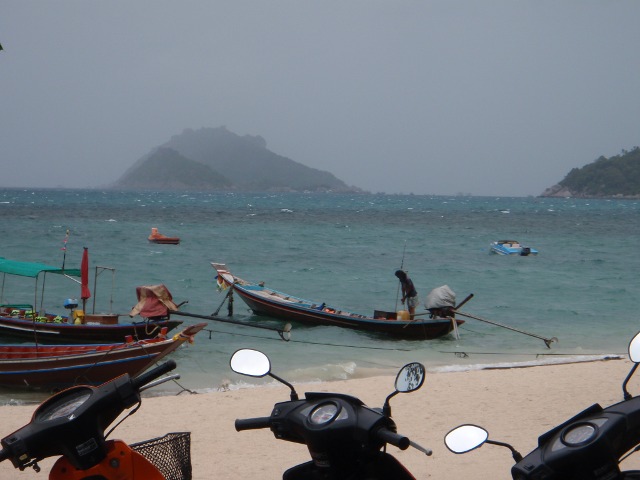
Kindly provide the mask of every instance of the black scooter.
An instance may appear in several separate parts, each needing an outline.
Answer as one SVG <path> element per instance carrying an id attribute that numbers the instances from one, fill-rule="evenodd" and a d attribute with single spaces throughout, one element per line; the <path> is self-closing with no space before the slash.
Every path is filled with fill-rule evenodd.
<path id="1" fill-rule="evenodd" d="M 304 400 L 299 400 L 298 395 L 291 384 L 271 373 L 271 365 L 267 356 L 257 350 L 244 349 L 234 352 L 229 365 L 234 372 L 253 377 L 263 377 L 268 375 L 291 388 L 290 401 L 276 403 L 269 417 L 241 419 L 235 421 L 236 431 L 269 428 L 278 439 L 307 445 L 312 460 L 288 469 L 283 475 L 283 480 L 391 480 L 415 480 L 414 476 L 394 457 L 385 451 L 387 442 L 403 450 L 411 446 L 430 456 L 432 451 L 422 448 L 404 436 L 397 433 L 396 424 L 391 418 L 390 399 L 398 393 L 415 391 L 423 385 L 425 374 L 424 366 L 419 363 L 411 363 L 404 366 L 397 375 L 394 392 L 388 396 L 382 409 L 373 409 L 366 406 L 356 397 L 337 393 L 307 392 Z"/>
<path id="2" fill-rule="evenodd" d="M 539 437 L 537 448 L 523 458 L 511 445 L 489 439 L 487 430 L 474 425 L 462 425 L 449 432 L 445 437 L 445 444 L 450 451 L 458 454 L 468 452 L 481 446 L 485 443 L 503 446 L 509 448 L 516 463 L 511 470 L 513 480 L 607 480 L 640 479 L 640 471 L 621 471 L 619 464 L 627 457 L 640 449 L 640 397 L 632 398 L 627 389 L 627 385 L 637 368 L 640 361 L 640 333 L 629 343 L 629 357 L 635 363 L 623 383 L 624 401 L 604 408 L 597 403 Z"/>

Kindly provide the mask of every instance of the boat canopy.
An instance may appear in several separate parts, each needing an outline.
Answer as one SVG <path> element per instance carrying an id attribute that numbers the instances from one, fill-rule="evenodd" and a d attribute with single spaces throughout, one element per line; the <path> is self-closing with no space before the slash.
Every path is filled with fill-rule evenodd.
<path id="1" fill-rule="evenodd" d="M 162 317 L 167 316 L 170 311 L 177 311 L 178 307 L 173 301 L 171 294 L 165 285 L 161 284 L 160 285 L 142 286 L 135 288 L 139 302 L 134 306 L 128 316 L 133 317 L 139 315 L 145 318 Z"/>
<path id="2" fill-rule="evenodd" d="M 0 273 L 28 277 L 36 278 L 41 272 L 57 274 L 76 277 L 81 277 L 81 273 L 79 269 L 63 269 L 59 267 L 55 267 L 40 263 L 16 261 L 10 260 L 0 257 Z"/>

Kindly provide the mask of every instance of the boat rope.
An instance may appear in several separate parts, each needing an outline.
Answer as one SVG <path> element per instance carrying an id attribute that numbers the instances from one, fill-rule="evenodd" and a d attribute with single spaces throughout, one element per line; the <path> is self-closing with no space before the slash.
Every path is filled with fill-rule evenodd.
<path id="1" fill-rule="evenodd" d="M 183 392 L 187 392 L 191 394 L 197 394 L 198 392 L 192 390 L 187 388 L 181 384 L 177 381 L 177 378 L 173 378 L 171 381 L 181 389 L 174 395 L 177 396 L 183 393 Z M 159 366 L 160 365 L 159 361 L 156 361 L 154 365 Z"/>
<path id="2" fill-rule="evenodd" d="M 184 392 L 187 392 L 191 394 L 197 394 L 198 392 L 192 390 L 185 387 L 181 384 L 175 379 L 171 380 L 181 389 L 180 391 L 176 393 L 176 396 L 180 395 Z"/>
<path id="3" fill-rule="evenodd" d="M 525 352 L 483 352 L 461 351 L 439 351 L 439 353 L 449 354 L 453 354 L 457 357 L 462 358 L 467 358 L 471 355 L 494 355 L 517 356 L 535 356 L 535 358 L 549 356 L 562 356 L 579 357 L 602 356 L 606 359 L 618 359 L 623 357 L 627 354 L 617 353 L 604 354 L 600 353 L 547 353 Z"/>
<path id="4" fill-rule="evenodd" d="M 513 331 L 519 333 L 543 340 L 547 348 L 551 348 L 551 344 L 554 342 L 558 343 L 558 338 L 556 337 L 548 338 L 529 332 L 512 327 L 493 321 L 489 320 L 467 313 L 460 312 L 459 310 L 456 310 L 456 314 L 466 317 L 481 321 L 486 323 Z"/>
<path id="5" fill-rule="evenodd" d="M 233 288 L 230 288 L 229 290 L 218 307 L 211 315 L 212 316 L 218 316 L 219 312 L 227 299 L 231 296 L 233 292 Z"/>
<path id="6" fill-rule="evenodd" d="M 347 348 L 349 348 L 379 350 L 396 351 L 413 351 L 412 349 L 398 348 L 373 347 L 365 346 L 360 346 L 344 344 L 339 344 L 315 342 L 300 340 L 289 340 L 290 343 L 306 344 L 313 345 L 329 346 Z M 213 333 L 231 335 L 252 338 L 274 341 L 281 341 L 276 338 L 245 334 L 228 332 L 209 329 L 203 329 L 202 331 L 209 332 L 209 339 L 211 339 Z"/>
<path id="7" fill-rule="evenodd" d="M 208 320 L 224 323 L 245 326 L 253 328 L 275 331 L 283 341 L 289 341 L 291 334 L 291 326 L 288 322 L 283 328 L 278 328 L 245 322 L 226 319 L 219 317 L 197 314 L 175 310 L 169 310 L 172 314 Z"/>
<path id="8" fill-rule="evenodd" d="M 151 320 L 147 317 L 144 322 L 145 328 L 145 333 L 148 337 L 152 335 L 158 330 L 159 326 L 157 325 L 151 326 L 150 324 Z M 151 329 L 149 328 L 152 327 Z"/>

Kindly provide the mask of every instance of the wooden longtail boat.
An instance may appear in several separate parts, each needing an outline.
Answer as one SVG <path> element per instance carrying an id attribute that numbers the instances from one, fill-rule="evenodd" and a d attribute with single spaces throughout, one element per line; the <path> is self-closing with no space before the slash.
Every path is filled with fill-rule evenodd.
<path id="1" fill-rule="evenodd" d="M 400 338 L 419 339 L 433 339 L 449 334 L 457 325 L 461 325 L 465 321 L 452 318 L 419 318 L 417 315 L 414 319 L 398 320 L 395 312 L 374 311 L 374 315 L 370 316 L 346 311 L 321 302 L 313 302 L 268 288 L 261 284 L 256 284 L 245 281 L 231 274 L 225 264 L 211 262 L 218 275 L 218 285 L 223 288 L 228 287 L 233 289 L 256 315 L 265 315 L 279 320 L 298 322 L 313 325 L 330 325 L 379 333 Z"/>
<path id="2" fill-rule="evenodd" d="M 193 336 L 205 327 L 205 322 L 188 327 L 172 337 L 166 337 L 167 329 L 163 329 L 161 333 L 152 339 L 136 341 L 129 337 L 123 343 L 88 345 L 0 345 L 0 386 L 13 388 L 18 387 L 59 389 L 78 384 L 88 384 L 97 385 L 126 373 L 132 376 L 138 375 L 162 358 L 174 351 L 184 343 L 193 341 Z"/>
<path id="3" fill-rule="evenodd" d="M 142 319 L 136 322 L 118 323 L 118 315 L 85 315 L 82 323 L 76 324 L 66 316 L 54 316 L 48 313 L 43 317 L 34 317 L 30 309 L 17 309 L 12 306 L 2 306 L 0 310 L 0 335 L 4 337 L 20 338 L 48 343 L 68 342 L 73 343 L 94 343 L 115 342 L 128 336 L 138 339 L 148 339 L 159 333 L 162 328 L 173 329 L 183 322 L 167 318 L 161 319 Z"/>
<path id="4" fill-rule="evenodd" d="M 67 342 L 92 343 L 121 342 L 128 334 L 136 339 L 152 338 L 158 334 L 161 328 L 174 329 L 183 322 L 177 320 L 171 320 L 169 312 L 178 308 L 172 301 L 171 296 L 165 286 L 137 287 L 138 298 L 141 304 L 128 315 L 132 317 L 138 314 L 143 318 L 136 321 L 119 322 L 120 315 L 111 313 L 99 314 L 85 312 L 84 305 L 90 294 L 88 290 L 88 266 L 85 262 L 86 250 L 83 259 L 83 269 L 68 269 L 50 266 L 39 263 L 16 261 L 0 258 L 0 282 L 2 286 L 0 293 L 0 336 L 22 338 L 36 342 L 59 343 Z M 81 283 L 83 308 L 76 310 L 78 300 L 69 299 L 65 301 L 65 308 L 70 310 L 68 315 L 54 314 L 45 312 L 42 306 L 44 295 L 44 286 L 49 275 L 57 276 L 73 280 L 76 284 Z M 31 303 L 4 303 L 5 279 L 6 275 L 32 278 L 36 281 Z M 146 296 L 141 300 L 141 294 Z M 83 279 L 78 281 L 75 277 Z"/>

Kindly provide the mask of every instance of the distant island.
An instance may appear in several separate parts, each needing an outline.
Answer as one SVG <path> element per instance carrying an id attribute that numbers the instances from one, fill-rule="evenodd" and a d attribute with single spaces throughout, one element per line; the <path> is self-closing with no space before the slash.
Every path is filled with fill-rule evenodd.
<path id="1" fill-rule="evenodd" d="M 136 161 L 112 187 L 118 189 L 131 190 L 247 191 L 302 192 L 363 192 L 359 188 L 347 185 L 330 173 L 309 167 L 277 154 L 267 149 L 265 140 L 259 136 L 240 136 L 222 127 L 215 128 L 187 129 L 164 144 L 154 148 L 146 155 Z"/>
<path id="2" fill-rule="evenodd" d="M 640 199 L 640 147 L 635 146 L 631 151 L 624 151 L 620 154 L 609 158 L 602 156 L 592 163 L 580 168 L 575 168 L 558 184 L 546 189 L 541 196 L 546 197 L 602 198 L 619 198 Z"/>

